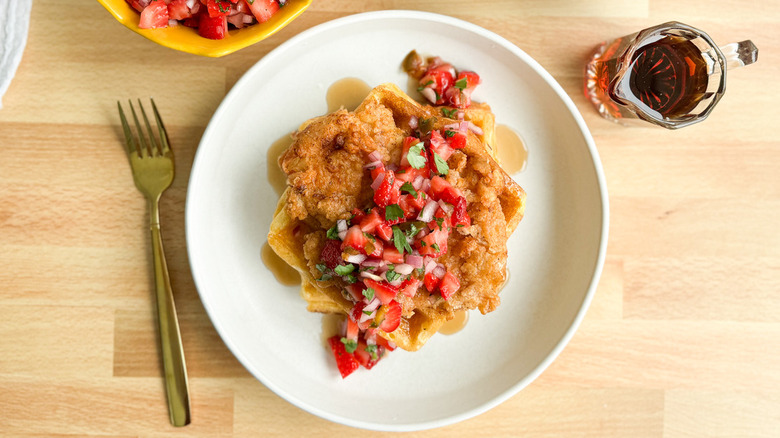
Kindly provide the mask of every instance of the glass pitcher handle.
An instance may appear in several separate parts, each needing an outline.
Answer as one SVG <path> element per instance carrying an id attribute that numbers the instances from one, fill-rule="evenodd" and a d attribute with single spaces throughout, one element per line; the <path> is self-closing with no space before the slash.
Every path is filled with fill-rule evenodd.
<path id="1" fill-rule="evenodd" d="M 758 53 L 758 48 L 749 39 L 741 42 L 728 44 L 719 48 L 725 57 L 727 69 L 732 69 L 752 64 L 757 61 Z"/>

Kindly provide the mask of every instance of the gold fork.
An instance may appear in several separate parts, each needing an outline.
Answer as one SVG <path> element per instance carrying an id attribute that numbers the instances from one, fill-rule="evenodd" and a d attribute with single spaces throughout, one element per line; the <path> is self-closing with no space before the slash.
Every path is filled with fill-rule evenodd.
<path id="1" fill-rule="evenodd" d="M 165 382 L 171 423 L 175 426 L 184 426 L 190 423 L 190 406 L 187 374 L 178 320 L 162 243 L 159 213 L 159 200 L 163 191 L 169 187 L 174 177 L 173 154 L 169 145 L 167 134 L 155 103 L 151 100 L 159 138 L 156 138 L 140 100 L 138 102 L 146 130 L 145 136 L 132 102 L 129 102 L 137 133 L 137 137 L 133 134 L 123 111 L 121 104 L 117 102 L 135 184 L 147 199 L 149 206 L 157 308 Z"/>

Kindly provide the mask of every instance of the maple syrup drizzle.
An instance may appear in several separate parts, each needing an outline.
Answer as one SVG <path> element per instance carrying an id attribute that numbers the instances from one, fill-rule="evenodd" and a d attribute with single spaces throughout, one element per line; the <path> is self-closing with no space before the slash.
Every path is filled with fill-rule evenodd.
<path id="1" fill-rule="evenodd" d="M 287 176 L 282 170 L 278 163 L 279 156 L 293 143 L 292 134 L 287 134 L 274 142 L 267 151 L 267 176 L 269 182 L 279 197 L 283 193 L 287 186 Z"/>
<path id="2" fill-rule="evenodd" d="M 274 275 L 278 282 L 286 286 L 295 286 L 301 284 L 301 278 L 299 272 L 289 265 L 275 253 L 267 242 L 263 246 L 261 252 L 261 256 L 264 264 Z"/>
<path id="3" fill-rule="evenodd" d="M 510 175 L 523 171 L 527 166 L 528 150 L 522 138 L 511 128 L 505 125 L 500 124 L 496 126 L 496 143 L 498 160 L 502 168 Z"/>
<path id="4" fill-rule="evenodd" d="M 327 92 L 326 97 L 328 108 L 328 113 L 336 111 L 342 107 L 349 111 L 354 111 L 367 96 L 371 92 L 371 87 L 365 82 L 359 79 L 348 77 L 339 80 L 333 83 L 329 88 Z"/>
<path id="5" fill-rule="evenodd" d="M 451 335 L 456 333 L 462 330 L 466 325 L 468 321 L 469 317 L 469 313 L 465 310 L 461 310 L 456 312 L 454 318 L 448 321 L 440 328 L 438 332 L 445 335 Z"/>

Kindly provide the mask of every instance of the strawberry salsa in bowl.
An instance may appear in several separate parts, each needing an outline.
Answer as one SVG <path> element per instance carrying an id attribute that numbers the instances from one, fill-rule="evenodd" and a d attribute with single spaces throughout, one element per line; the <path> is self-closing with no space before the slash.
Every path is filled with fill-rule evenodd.
<path id="1" fill-rule="evenodd" d="M 232 53 L 269 37 L 283 28 L 307 9 L 313 0 L 98 0 L 117 20 L 129 29 L 158 44 L 177 50 L 202 56 L 219 57 Z"/>

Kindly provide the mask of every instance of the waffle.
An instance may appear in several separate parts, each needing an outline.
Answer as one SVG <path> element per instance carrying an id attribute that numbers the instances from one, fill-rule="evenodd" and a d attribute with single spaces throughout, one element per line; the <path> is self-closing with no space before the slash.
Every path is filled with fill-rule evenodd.
<path id="1" fill-rule="evenodd" d="M 420 123 L 429 123 L 434 130 L 458 122 L 443 116 L 440 108 L 419 104 L 391 83 L 375 87 L 354 113 L 342 110 L 307 121 L 296 134 L 292 145 L 278 160 L 288 177 L 288 187 L 279 202 L 268 236 L 268 243 L 283 260 L 300 272 L 302 279 L 301 295 L 307 303 L 307 311 L 348 314 L 354 304 L 342 294 L 343 286 L 338 279 L 321 281 L 316 267 L 327 229 L 340 219 L 348 219 L 353 208 L 364 208 L 371 198 L 370 181 L 362 167 L 368 153 L 379 151 L 384 162 L 399 162 L 401 141 L 410 133 L 409 122 L 415 116 Z M 473 104 L 464 116 L 482 129 L 481 137 L 469 131 L 467 146 L 452 156 L 449 180 L 467 196 L 473 225 L 452 235 L 451 252 L 442 257 L 442 263 L 455 272 L 461 280 L 461 290 L 448 300 L 421 292 L 403 304 L 404 314 L 399 327 L 392 333 L 378 333 L 407 351 L 417 351 L 458 310 L 478 308 L 483 314 L 494 310 L 499 303 L 498 293 L 506 278 L 506 241 L 517 226 L 524 214 L 525 192 L 496 164 L 494 142 L 494 117 L 487 104 Z"/>

